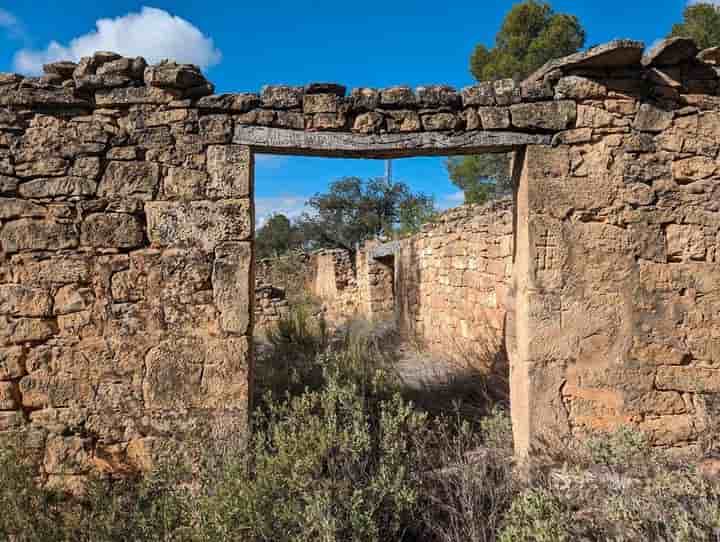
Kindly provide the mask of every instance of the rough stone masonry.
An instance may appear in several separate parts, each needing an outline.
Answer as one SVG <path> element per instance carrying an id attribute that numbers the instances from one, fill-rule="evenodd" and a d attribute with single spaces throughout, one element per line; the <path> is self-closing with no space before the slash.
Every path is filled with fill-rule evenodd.
<path id="1" fill-rule="evenodd" d="M 147 468 L 159 444 L 220 419 L 245 419 L 253 370 L 250 341 L 253 325 L 253 153 L 262 152 L 371 157 L 460 154 L 513 150 L 516 185 L 512 273 L 504 330 L 511 359 L 512 408 L 516 445 L 522 454 L 541 431 L 551 431 L 563 438 L 625 423 L 647 429 L 657 445 L 691 451 L 709 419 L 713 394 L 720 391 L 720 283 L 719 144 L 718 50 L 699 51 L 689 39 L 672 39 L 644 54 L 640 42 L 617 41 L 550 63 L 521 84 L 509 80 L 481 83 L 458 91 L 446 86 L 347 90 L 335 84 L 264 88 L 260 94 L 212 94 L 213 88 L 196 67 L 166 62 L 148 67 L 143 59 L 102 52 L 79 61 L 49 64 L 40 78 L 0 74 L 0 432 L 22 435 L 28 451 L 36 453 L 45 480 L 68 484 L 93 469 Z"/>

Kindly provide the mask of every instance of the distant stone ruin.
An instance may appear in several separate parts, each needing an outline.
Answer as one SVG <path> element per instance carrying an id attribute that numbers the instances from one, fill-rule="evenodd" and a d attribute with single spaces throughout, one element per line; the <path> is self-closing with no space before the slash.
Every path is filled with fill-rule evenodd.
<path id="1" fill-rule="evenodd" d="M 48 482 L 69 483 L 93 469 L 148 468 L 159 443 L 205 426 L 210 419 L 244 419 L 251 401 L 248 383 L 253 377 L 254 276 L 253 155 L 258 152 L 375 158 L 513 151 L 514 205 L 447 224 L 447 235 L 428 234 L 365 256 L 375 281 L 360 282 L 372 314 L 403 316 L 402 324 L 434 334 L 449 331 L 463 338 L 474 336 L 477 312 L 485 312 L 504 337 L 510 355 L 512 416 L 517 451 L 522 455 L 542 432 L 566 439 L 628 423 L 648 432 L 655 445 L 692 452 L 710 417 L 714 394 L 720 392 L 720 161 L 719 50 L 701 51 L 688 39 L 670 39 L 643 55 L 643 44 L 619 40 L 548 64 L 521 84 L 508 80 L 476 84 L 459 92 L 445 86 L 352 90 L 333 84 L 265 87 L 260 94 L 217 94 L 196 67 L 167 62 L 147 67 L 144 60 L 102 52 L 81 61 L 50 64 L 38 79 L 0 73 L 0 432 L 22 434 Z M 379 284 L 389 285 L 392 299 L 374 289 Z"/>

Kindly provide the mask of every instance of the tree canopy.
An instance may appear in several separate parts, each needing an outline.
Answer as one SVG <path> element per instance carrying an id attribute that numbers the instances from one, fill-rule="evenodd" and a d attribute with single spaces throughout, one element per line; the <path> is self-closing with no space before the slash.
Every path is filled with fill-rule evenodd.
<path id="1" fill-rule="evenodd" d="M 670 37 L 688 37 L 693 39 L 701 49 L 720 46 L 720 9 L 715 5 L 708 3 L 698 3 L 686 7 L 683 13 L 683 21 L 673 25 L 670 35 Z"/>
<path id="2" fill-rule="evenodd" d="M 281 255 L 292 249 L 301 247 L 303 242 L 302 235 L 296 226 L 292 224 L 288 217 L 283 214 L 274 214 L 266 220 L 262 227 L 258 229 L 255 240 L 257 258 L 261 259 Z"/>
<path id="3" fill-rule="evenodd" d="M 470 59 L 470 71 L 478 81 L 511 78 L 518 80 L 523 79 L 550 59 L 565 56 L 575 52 L 585 44 L 585 32 L 576 16 L 565 14 L 556 14 L 547 3 L 534 0 L 527 0 L 513 6 L 505 18 L 495 40 L 495 46 L 489 49 L 481 44 L 476 47 Z"/>
<path id="4" fill-rule="evenodd" d="M 376 178 L 365 180 L 358 177 L 345 177 L 332 182 L 327 193 L 317 194 L 306 203 L 313 211 L 300 217 L 297 224 L 302 231 L 305 240 L 310 240 L 317 246 L 336 247 L 354 250 L 355 244 L 382 234 L 391 235 L 397 228 L 404 232 L 412 231 L 434 214 L 434 202 L 432 197 L 419 193 L 413 193 L 405 183 L 399 182 L 390 183 L 384 178 Z"/>
<path id="5" fill-rule="evenodd" d="M 470 59 L 470 70 L 474 78 L 479 81 L 495 80 L 509 78 L 522 80 L 549 60 L 577 52 L 585 44 L 585 32 L 577 17 L 573 15 L 555 13 L 548 3 L 533 0 L 527 0 L 513 6 L 506 16 L 496 37 L 494 46 L 489 48 L 481 44 L 477 45 Z M 461 158 L 451 158 L 445 163 L 451 181 L 464 191 L 466 203 L 483 203 L 497 194 L 506 193 L 511 187 L 509 154 L 488 154 Z"/>

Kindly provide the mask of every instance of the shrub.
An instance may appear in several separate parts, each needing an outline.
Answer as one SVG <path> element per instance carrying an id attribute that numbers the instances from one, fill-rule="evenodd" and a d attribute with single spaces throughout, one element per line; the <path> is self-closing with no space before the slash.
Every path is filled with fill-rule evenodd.
<path id="1" fill-rule="evenodd" d="M 247 456 L 241 453 L 231 460 L 221 479 L 212 481 L 212 490 L 206 497 L 202 506 L 203 526 L 213 540 L 334 541 L 369 541 L 400 540 L 404 530 L 416 513 L 418 498 L 416 479 L 427 429 L 425 415 L 416 412 L 396 395 L 387 400 L 373 401 L 360 390 L 353 377 L 344 373 L 326 357 L 324 374 L 325 384 L 320 391 L 309 391 L 286 402 L 270 403 L 268 413 L 261 413 L 251 447 L 252 471 L 245 470 Z"/>

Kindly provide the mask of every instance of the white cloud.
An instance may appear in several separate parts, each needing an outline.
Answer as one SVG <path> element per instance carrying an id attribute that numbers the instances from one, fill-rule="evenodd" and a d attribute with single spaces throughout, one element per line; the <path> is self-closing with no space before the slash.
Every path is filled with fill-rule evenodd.
<path id="1" fill-rule="evenodd" d="M 309 198 L 308 196 L 294 195 L 283 195 L 274 197 L 261 197 L 255 199 L 256 227 L 260 228 L 268 218 L 274 214 L 283 214 L 291 220 L 300 216 L 303 212 L 307 210 L 305 203 Z"/>
<path id="2" fill-rule="evenodd" d="M 463 190 L 455 192 L 441 195 L 441 196 L 437 201 L 437 206 L 442 210 L 443 210 L 458 206 L 463 204 L 465 199 Z"/>
<path id="3" fill-rule="evenodd" d="M 112 19 L 107 18 L 97 20 L 95 30 L 75 38 L 65 45 L 52 40 L 44 50 L 22 49 L 16 53 L 14 60 L 15 69 L 22 73 L 36 74 L 42 72 L 42 64 L 62 60 L 78 60 L 84 56 L 90 56 L 96 51 L 111 51 L 127 56 L 144 56 L 151 64 L 167 58 L 180 62 L 196 64 L 203 68 L 216 64 L 221 60 L 221 53 L 214 45 L 213 41 L 188 21 L 157 8 L 143 7 L 139 13 L 131 13 Z"/>

